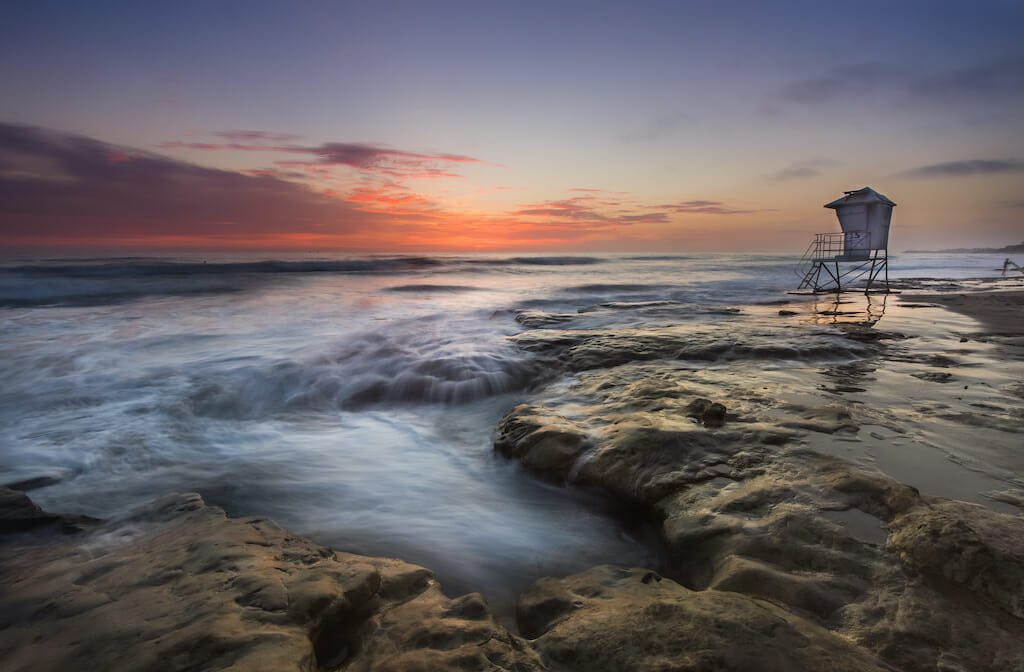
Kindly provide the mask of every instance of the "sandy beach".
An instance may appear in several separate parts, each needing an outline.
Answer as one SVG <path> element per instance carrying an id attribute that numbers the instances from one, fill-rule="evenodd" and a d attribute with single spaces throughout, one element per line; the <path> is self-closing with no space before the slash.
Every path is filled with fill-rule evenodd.
<path id="1" fill-rule="evenodd" d="M 1018 336 L 1024 333 L 1024 290 L 1002 290 L 998 291 L 980 291 L 965 293 L 921 294 L 907 293 L 900 298 L 906 302 L 936 303 L 950 310 L 970 317 L 981 323 L 987 333 L 1014 336 Z"/>
<path id="2" fill-rule="evenodd" d="M 1024 433 L 1024 388 L 1021 384 L 1024 290 L 901 294 L 887 299 L 883 318 L 861 296 L 757 308 L 763 317 L 802 329 L 817 325 L 859 357 L 812 369 L 694 366 L 715 347 L 671 325 L 637 329 L 548 329 L 588 317 L 523 310 L 515 343 L 545 367 L 566 372 L 570 384 L 536 393 L 507 412 L 497 425 L 493 449 L 545 483 L 597 493 L 615 502 L 636 528 L 649 528 L 661 560 L 653 567 L 596 566 L 573 575 L 542 578 L 519 595 L 512 623 L 477 594 L 448 595 L 430 570 L 398 560 L 354 555 L 306 540 L 261 517 L 231 518 L 196 495 L 173 495 L 105 521 L 42 511 L 18 490 L 39 486 L 30 482 L 4 489 L 0 654 L 11 670 L 83 669 L 392 670 L 1009 670 L 1024 667 L 1024 466 L 1012 448 Z M 787 343 L 754 339 L 742 347 L 775 358 Z"/>

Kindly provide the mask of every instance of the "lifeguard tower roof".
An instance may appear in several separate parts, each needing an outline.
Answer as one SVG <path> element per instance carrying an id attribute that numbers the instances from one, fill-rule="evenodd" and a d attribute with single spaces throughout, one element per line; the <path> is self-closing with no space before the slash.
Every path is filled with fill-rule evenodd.
<path id="1" fill-rule="evenodd" d="M 888 198 L 869 187 L 865 187 L 860 189 L 851 191 L 845 191 L 844 196 L 825 205 L 826 208 L 838 209 L 843 206 L 850 205 L 861 204 L 882 203 L 891 207 L 897 206 L 896 204 Z"/>

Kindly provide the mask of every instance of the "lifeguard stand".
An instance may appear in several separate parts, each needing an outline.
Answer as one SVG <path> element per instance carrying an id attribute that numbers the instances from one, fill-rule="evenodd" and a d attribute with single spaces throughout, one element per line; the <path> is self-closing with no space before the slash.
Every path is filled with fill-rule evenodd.
<path id="1" fill-rule="evenodd" d="M 850 286 L 866 277 L 864 293 L 880 292 L 889 293 L 887 266 L 887 244 L 894 202 L 869 187 L 857 190 L 844 192 L 844 196 L 824 206 L 835 210 L 841 227 L 841 233 L 818 233 L 803 256 L 797 271 L 802 279 L 797 291 L 808 290 L 815 293 L 851 291 Z M 876 288 L 880 275 L 885 288 Z"/>

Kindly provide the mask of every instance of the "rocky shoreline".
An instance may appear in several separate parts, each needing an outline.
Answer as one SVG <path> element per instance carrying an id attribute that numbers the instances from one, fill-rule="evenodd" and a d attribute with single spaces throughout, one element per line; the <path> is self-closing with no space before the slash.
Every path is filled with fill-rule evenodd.
<path id="1" fill-rule="evenodd" d="M 332 550 L 291 534 L 273 522 L 258 518 L 228 518 L 222 509 L 206 505 L 197 494 L 168 495 L 118 520 L 93 524 L 91 529 L 61 539 L 45 528 L 61 527 L 64 516 L 6 514 L 5 520 L 22 519 L 19 528 L 36 531 L 29 543 L 8 537 L 1 548 L 0 657 L 8 670 L 228 670 L 457 670 L 480 669 L 542 670 L 537 652 L 494 620 L 485 602 L 476 593 L 450 600 L 428 570 L 398 560 L 352 555 Z M 1 496 L 7 511 L 35 509 L 24 495 L 5 488 Z"/>
<path id="2" fill-rule="evenodd" d="M 0 491 L 0 615 L 0 658 L 10 670 L 149 670 L 613 670 L 931 670 L 983 672 L 1024 669 L 1024 518 L 974 504 L 926 495 L 872 468 L 811 449 L 805 436 L 839 439 L 856 434 L 866 412 L 823 397 L 800 403 L 736 375 L 693 370 L 675 362 L 684 346 L 690 359 L 700 356 L 700 341 L 665 329 L 645 333 L 545 330 L 570 318 L 531 311 L 522 318 L 532 329 L 516 339 L 543 363 L 573 376 L 569 391 L 514 407 L 497 426 L 494 449 L 544 480 L 600 492 L 634 510 L 657 530 L 666 555 L 661 567 L 598 566 L 568 577 L 540 579 L 518 598 L 515 633 L 500 623 L 480 594 L 447 597 L 429 570 L 392 559 L 363 557 L 327 549 L 260 518 L 230 518 L 192 493 L 168 496 L 118 519 L 106 521 L 44 513 L 16 488 Z M 850 349 L 881 349 L 900 336 L 851 324 L 841 331 Z M 1024 431 L 1024 419 L 1012 415 L 1009 431 Z M 749 348 L 780 348 L 751 339 Z"/>

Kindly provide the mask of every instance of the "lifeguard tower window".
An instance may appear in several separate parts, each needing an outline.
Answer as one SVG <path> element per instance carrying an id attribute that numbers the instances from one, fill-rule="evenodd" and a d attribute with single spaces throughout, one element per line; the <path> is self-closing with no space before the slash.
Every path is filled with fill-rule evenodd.
<path id="1" fill-rule="evenodd" d="M 844 196 L 823 206 L 835 210 L 840 223 L 841 233 L 818 233 L 801 260 L 798 272 L 802 279 L 797 291 L 808 290 L 815 293 L 849 291 L 863 280 L 865 292 L 889 292 L 887 269 L 887 245 L 893 207 L 897 204 L 869 187 L 844 192 Z"/>

